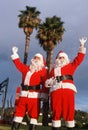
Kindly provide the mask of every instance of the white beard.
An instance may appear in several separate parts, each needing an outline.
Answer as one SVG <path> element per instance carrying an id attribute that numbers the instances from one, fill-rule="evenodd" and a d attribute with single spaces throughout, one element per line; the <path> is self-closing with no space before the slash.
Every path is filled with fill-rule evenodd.
<path id="1" fill-rule="evenodd" d="M 56 58 L 54 66 L 55 68 L 60 67 L 62 67 L 66 65 L 70 62 L 69 60 L 59 61 L 61 60 L 57 59 Z"/>
<path id="2" fill-rule="evenodd" d="M 31 60 L 30 69 L 31 72 L 36 72 L 41 70 L 44 66 L 44 64 L 40 61 L 33 59 Z"/>

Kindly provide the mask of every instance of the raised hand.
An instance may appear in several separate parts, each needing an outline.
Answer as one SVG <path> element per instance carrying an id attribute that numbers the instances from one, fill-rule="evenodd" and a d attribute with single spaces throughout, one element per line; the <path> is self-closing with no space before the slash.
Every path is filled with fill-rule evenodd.
<path id="1" fill-rule="evenodd" d="M 13 45 L 12 50 L 13 54 L 17 54 L 18 50 L 18 47 L 14 46 Z"/>
<path id="2" fill-rule="evenodd" d="M 79 39 L 81 47 L 82 46 L 84 46 L 87 40 L 87 37 L 81 37 L 83 38 Z"/>

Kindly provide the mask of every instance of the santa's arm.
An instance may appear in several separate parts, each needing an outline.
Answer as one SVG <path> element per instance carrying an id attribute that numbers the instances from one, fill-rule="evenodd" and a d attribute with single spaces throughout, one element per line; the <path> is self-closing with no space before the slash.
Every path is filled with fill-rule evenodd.
<path id="1" fill-rule="evenodd" d="M 86 53 L 86 49 L 85 44 L 87 40 L 87 38 L 86 37 L 82 37 L 79 41 L 80 41 L 80 46 L 78 52 L 78 54 L 75 58 L 72 63 L 74 68 L 77 68 L 81 63 L 84 59 Z"/>

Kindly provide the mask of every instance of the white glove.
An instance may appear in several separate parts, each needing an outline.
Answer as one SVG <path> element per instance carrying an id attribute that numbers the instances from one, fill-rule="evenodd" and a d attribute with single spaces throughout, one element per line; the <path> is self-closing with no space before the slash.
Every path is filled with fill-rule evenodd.
<path id="1" fill-rule="evenodd" d="M 12 46 L 12 50 L 13 54 L 17 54 L 18 50 L 18 47 L 14 46 L 13 48 Z"/>
<path id="2" fill-rule="evenodd" d="M 80 45 L 83 46 L 84 46 L 87 40 L 87 37 L 83 37 L 78 41 L 80 41 Z"/>
<path id="3" fill-rule="evenodd" d="M 45 85 L 45 87 L 49 88 L 53 86 L 55 83 L 56 85 L 56 80 L 53 76 L 52 78 L 46 80 Z"/>

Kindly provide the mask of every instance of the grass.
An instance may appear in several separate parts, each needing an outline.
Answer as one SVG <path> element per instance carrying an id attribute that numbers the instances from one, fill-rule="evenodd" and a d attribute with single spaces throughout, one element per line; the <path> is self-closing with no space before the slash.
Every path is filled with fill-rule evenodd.
<path id="1" fill-rule="evenodd" d="M 39 126 L 38 125 L 37 130 L 52 130 L 52 127 L 50 126 Z M 11 130 L 11 126 L 9 125 L 1 125 L 0 123 L 0 130 Z M 20 130 L 28 130 L 28 126 L 22 125 L 21 126 L 19 129 Z M 88 129 L 84 129 L 80 128 L 82 129 L 75 128 L 75 130 L 86 130 Z M 61 130 L 66 130 L 66 128 L 61 128 Z"/>

